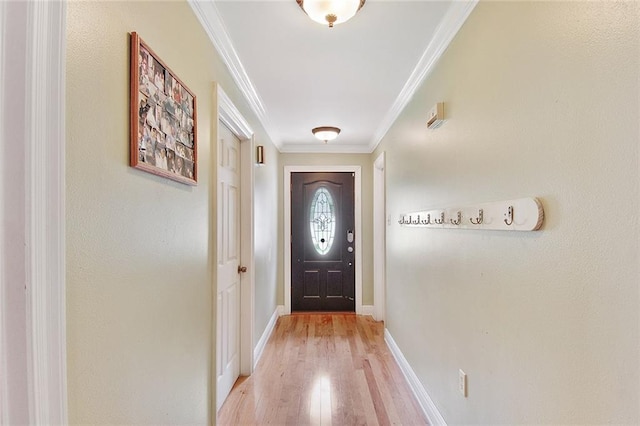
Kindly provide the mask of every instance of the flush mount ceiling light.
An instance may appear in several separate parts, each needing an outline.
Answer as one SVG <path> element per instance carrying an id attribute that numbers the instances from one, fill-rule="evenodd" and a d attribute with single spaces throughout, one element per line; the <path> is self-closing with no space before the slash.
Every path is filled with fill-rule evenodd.
<path id="1" fill-rule="evenodd" d="M 311 19 L 323 25 L 327 25 L 331 28 L 335 25 L 345 22 L 352 18 L 363 6 L 366 0 L 296 0 L 298 4 Z"/>
<path id="2" fill-rule="evenodd" d="M 312 129 L 312 133 L 320 140 L 324 141 L 326 143 L 331 140 L 335 139 L 342 130 L 336 127 L 326 126 L 322 126 L 324 127 L 319 127 Z"/>

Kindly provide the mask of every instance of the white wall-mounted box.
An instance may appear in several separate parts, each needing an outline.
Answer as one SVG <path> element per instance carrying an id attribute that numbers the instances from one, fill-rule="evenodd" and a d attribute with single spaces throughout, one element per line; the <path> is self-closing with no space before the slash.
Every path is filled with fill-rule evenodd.
<path id="1" fill-rule="evenodd" d="M 437 128 L 443 124 L 444 120 L 444 102 L 439 102 L 430 110 L 427 122 L 427 126 L 429 129 L 433 129 Z"/>

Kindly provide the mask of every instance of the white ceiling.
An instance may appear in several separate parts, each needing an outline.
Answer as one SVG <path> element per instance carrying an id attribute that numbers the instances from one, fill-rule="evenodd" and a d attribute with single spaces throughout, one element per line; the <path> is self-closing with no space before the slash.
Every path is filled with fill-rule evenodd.
<path id="1" fill-rule="evenodd" d="M 282 152 L 372 152 L 460 27 L 475 5 L 476 1 L 421 1 L 369 0 L 353 19 L 331 29 L 316 23 L 307 17 L 294 0 L 226 0 L 208 1 L 192 0 L 190 3 L 253 109 L 273 141 Z M 341 136 L 325 145 L 312 135 L 311 129 L 320 126 L 336 126 L 342 129 Z"/>

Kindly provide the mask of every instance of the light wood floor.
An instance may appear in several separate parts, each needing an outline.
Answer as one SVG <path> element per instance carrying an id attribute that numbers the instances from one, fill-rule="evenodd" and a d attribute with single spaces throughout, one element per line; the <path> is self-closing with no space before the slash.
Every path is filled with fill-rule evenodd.
<path id="1" fill-rule="evenodd" d="M 248 378 L 240 378 L 218 414 L 218 425 L 388 425 L 392 424 L 423 425 L 428 424 L 383 339 L 383 323 L 376 322 L 370 317 L 357 316 L 353 314 L 298 314 L 280 317 L 254 374 Z"/>

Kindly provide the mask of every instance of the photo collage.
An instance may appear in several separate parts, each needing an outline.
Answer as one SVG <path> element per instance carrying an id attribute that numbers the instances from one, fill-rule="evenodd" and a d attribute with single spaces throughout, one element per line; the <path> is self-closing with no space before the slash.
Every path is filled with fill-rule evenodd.
<path id="1" fill-rule="evenodd" d="M 140 46 L 139 55 L 139 84 L 138 161 L 190 179 L 195 179 L 194 116 L 194 98 L 179 81 L 175 79 L 163 65 L 155 59 L 152 55 L 144 46 Z"/>

